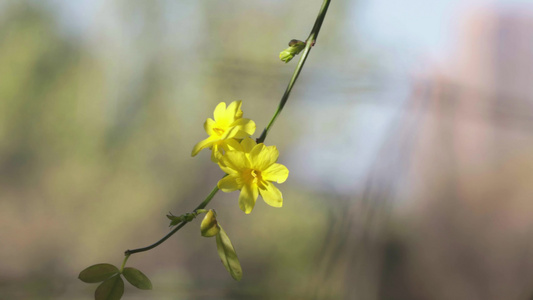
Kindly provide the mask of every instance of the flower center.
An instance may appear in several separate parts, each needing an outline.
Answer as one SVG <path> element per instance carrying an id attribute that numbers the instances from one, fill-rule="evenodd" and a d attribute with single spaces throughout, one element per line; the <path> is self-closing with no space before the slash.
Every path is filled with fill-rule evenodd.
<path id="1" fill-rule="evenodd" d="M 217 127 L 214 127 L 213 130 L 218 136 L 222 136 L 224 134 L 225 130 Z"/>
<path id="2" fill-rule="evenodd" d="M 250 183 L 258 184 L 262 181 L 261 172 L 262 171 L 251 169 L 249 169 L 246 173 L 245 171 L 244 177 L 247 182 L 252 182 Z"/>

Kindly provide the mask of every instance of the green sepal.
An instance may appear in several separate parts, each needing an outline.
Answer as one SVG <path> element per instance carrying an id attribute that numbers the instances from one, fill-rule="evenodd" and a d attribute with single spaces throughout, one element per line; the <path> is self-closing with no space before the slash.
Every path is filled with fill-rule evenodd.
<path id="1" fill-rule="evenodd" d="M 283 62 L 287 63 L 291 60 L 297 55 L 305 48 L 306 44 L 307 43 L 297 40 L 291 40 L 289 43 L 289 47 L 282 51 L 279 56 L 280 60 L 285 61 Z"/>
<path id="2" fill-rule="evenodd" d="M 88 283 L 94 283 L 101 282 L 119 273 L 119 269 L 113 265 L 105 263 L 97 264 L 88 267 L 82 271 L 80 273 L 78 278 L 82 281 Z"/>
<path id="3" fill-rule="evenodd" d="M 97 288 L 95 292 L 95 300 L 120 300 L 124 292 L 124 282 L 120 276 L 121 275 L 116 275 L 101 283 Z"/>
<path id="4" fill-rule="evenodd" d="M 125 267 L 122 273 L 125 278 L 129 283 L 138 288 L 144 290 L 151 290 L 152 288 L 152 284 L 149 278 L 139 270 L 135 268 L 129 267 Z"/>
<path id="5" fill-rule="evenodd" d="M 175 226 L 176 225 L 182 222 L 184 218 L 182 217 L 184 216 L 175 216 L 171 214 L 173 213 L 168 213 L 170 214 L 166 215 L 169 220 L 171 220 L 169 227 Z"/>
<path id="6" fill-rule="evenodd" d="M 242 269 L 236 253 L 234 248 L 229 238 L 221 226 L 220 230 L 216 237 L 217 251 L 225 267 L 232 277 L 237 281 L 241 280 L 242 276 Z"/>
<path id="7" fill-rule="evenodd" d="M 182 222 L 190 222 L 196 218 L 197 214 L 198 213 L 187 213 L 183 215 L 177 216 L 172 215 L 172 212 L 165 216 L 167 216 L 167 218 L 171 220 L 171 222 L 169 226 L 170 227 L 174 226 Z"/>
<path id="8" fill-rule="evenodd" d="M 212 237 L 219 233 L 220 229 L 220 228 L 216 219 L 216 214 L 213 210 L 209 210 L 202 221 L 200 229 L 201 229 L 201 235 L 205 237 Z"/>

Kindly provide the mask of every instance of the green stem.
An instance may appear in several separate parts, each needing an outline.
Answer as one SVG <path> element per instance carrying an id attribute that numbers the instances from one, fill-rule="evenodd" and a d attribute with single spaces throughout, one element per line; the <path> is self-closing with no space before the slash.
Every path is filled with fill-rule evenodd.
<path id="1" fill-rule="evenodd" d="M 275 121 L 283 109 L 289 97 L 293 87 L 298 78 L 301 71 L 310 52 L 312 47 L 315 44 L 324 19 L 331 0 L 324 0 L 321 8 L 312 30 L 306 42 L 306 46 L 303 51 L 301 56 L 289 83 L 286 89 L 284 94 L 281 99 L 278 107 L 275 113 L 267 126 L 264 130 L 261 135 L 256 141 L 258 143 L 263 143 L 270 129 L 273 125 Z"/>
<path id="2" fill-rule="evenodd" d="M 130 254 L 127 254 L 124 259 L 121 267 L 120 272 L 122 274 L 125 267 L 126 263 L 130 256 Z"/>
<path id="3" fill-rule="evenodd" d="M 297 79 L 310 52 L 312 46 L 314 46 L 331 0 L 324 0 L 312 30 L 306 42 L 306 47 L 305 47 L 291 79 L 274 115 L 265 129 L 257 140 L 257 143 L 262 143 L 266 138 L 268 132 L 281 112 L 290 95 L 292 89 Z M 177 225 L 174 229 L 158 241 L 151 245 L 146 247 L 125 251 L 126 258 L 124 263 L 131 254 L 147 251 L 152 249 L 161 244 L 173 235 L 188 223 L 186 220 Z M 219 190 L 216 186 L 202 203 L 194 211 L 205 208 Z"/>
<path id="4" fill-rule="evenodd" d="M 179 223 L 175 228 L 162 238 L 158 241 L 153 244 L 146 247 L 130 250 L 126 250 L 125 253 L 126 256 L 133 254 L 150 250 L 156 247 L 165 241 L 173 235 L 189 222 L 186 221 L 182 221 L 184 222 Z M 219 190 L 217 185 L 205 199 L 194 211 L 205 208 Z"/>

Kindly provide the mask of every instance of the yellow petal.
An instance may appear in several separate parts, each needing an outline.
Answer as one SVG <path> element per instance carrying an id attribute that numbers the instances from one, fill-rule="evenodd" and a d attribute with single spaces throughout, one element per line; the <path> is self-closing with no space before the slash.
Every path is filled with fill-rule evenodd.
<path id="1" fill-rule="evenodd" d="M 224 102 L 220 102 L 216 107 L 214 111 L 214 120 L 217 122 L 224 120 L 226 109 L 226 103 Z"/>
<path id="2" fill-rule="evenodd" d="M 196 156 L 202 149 L 206 148 L 211 147 L 214 141 L 211 137 L 208 138 L 198 143 L 194 146 L 192 151 L 191 156 Z"/>
<path id="3" fill-rule="evenodd" d="M 271 146 L 267 147 L 262 143 L 255 146 L 250 153 L 250 158 L 252 162 L 252 167 L 257 170 L 263 171 L 267 169 L 268 167 L 276 162 L 279 156 L 279 152 L 275 146 Z"/>
<path id="4" fill-rule="evenodd" d="M 229 113 L 231 113 L 231 115 L 234 119 L 238 119 L 242 117 L 243 113 L 241 109 L 242 104 L 242 100 L 237 100 L 239 101 L 234 101 L 228 106 L 227 111 Z"/>
<path id="5" fill-rule="evenodd" d="M 217 163 L 219 159 L 223 154 L 223 150 L 221 146 L 220 147 L 221 141 L 215 141 L 212 146 L 211 161 Z"/>
<path id="6" fill-rule="evenodd" d="M 242 187 L 239 197 L 239 206 L 241 210 L 248 214 L 251 212 L 255 205 L 256 200 L 258 196 L 258 189 L 256 185 L 250 185 L 244 184 Z"/>
<path id="7" fill-rule="evenodd" d="M 269 205 L 275 207 L 282 207 L 283 201 L 282 194 L 279 190 L 279 189 L 269 182 L 263 182 L 259 189 L 259 193 L 260 193 L 264 201 Z"/>
<path id="8" fill-rule="evenodd" d="M 240 128 L 241 127 L 233 127 L 231 125 L 221 137 L 221 139 L 225 139 L 236 138 L 237 134 L 241 131 Z"/>
<path id="9" fill-rule="evenodd" d="M 240 140 L 250 136 L 251 135 L 246 132 L 242 130 L 237 130 L 233 136 L 233 138 L 238 139 Z"/>
<path id="10" fill-rule="evenodd" d="M 222 144 L 221 145 L 223 148 L 225 152 L 230 151 L 235 151 L 233 150 L 239 151 L 243 151 L 243 147 L 237 140 L 232 138 L 233 139 L 230 139 L 224 140 Z"/>
<path id="11" fill-rule="evenodd" d="M 218 188 L 224 192 L 230 192 L 241 189 L 242 187 L 242 182 L 237 181 L 238 177 L 229 175 L 221 179 L 217 184 Z"/>
<path id="12" fill-rule="evenodd" d="M 221 162 L 219 165 L 222 170 L 228 174 L 240 173 L 245 168 L 249 167 L 249 163 L 247 158 L 245 157 L 245 153 L 240 151 L 229 151 L 219 158 Z"/>
<path id="13" fill-rule="evenodd" d="M 256 144 L 255 140 L 249 137 L 244 139 L 241 142 L 241 144 L 243 148 L 242 150 L 246 153 L 249 153 Z"/>
<path id="14" fill-rule="evenodd" d="M 243 118 L 236 120 L 229 126 L 238 128 L 241 132 L 238 132 L 237 135 L 231 137 L 234 137 L 240 139 L 253 135 L 256 129 L 256 125 L 254 121 L 246 118 Z"/>
<path id="15" fill-rule="evenodd" d="M 278 182 L 276 183 L 281 183 L 285 182 L 288 177 L 289 173 L 289 170 L 283 165 L 278 163 L 274 163 L 261 173 L 264 180 Z"/>
<path id="16" fill-rule="evenodd" d="M 219 142 L 219 146 L 223 148 L 225 153 L 229 151 L 241 151 L 242 153 L 243 148 L 237 140 L 233 139 L 227 139 L 229 140 L 224 140 Z M 226 166 L 221 158 L 224 155 L 222 154 L 224 153 L 218 152 L 214 154 L 217 160 L 216 162 L 222 167 Z"/>
<path id="17" fill-rule="evenodd" d="M 210 118 L 209 118 L 205 121 L 204 126 L 204 128 L 207 134 L 211 136 L 216 134 L 213 130 L 214 125 L 216 124 L 214 120 Z"/>
<path id="18" fill-rule="evenodd" d="M 223 154 L 217 149 L 213 148 L 211 154 L 211 161 L 215 163 L 218 163 Z"/>
<path id="19" fill-rule="evenodd" d="M 262 143 L 255 145 L 250 152 L 250 155 L 253 160 L 256 160 L 260 153 L 264 150 L 265 146 L 263 143 Z"/>

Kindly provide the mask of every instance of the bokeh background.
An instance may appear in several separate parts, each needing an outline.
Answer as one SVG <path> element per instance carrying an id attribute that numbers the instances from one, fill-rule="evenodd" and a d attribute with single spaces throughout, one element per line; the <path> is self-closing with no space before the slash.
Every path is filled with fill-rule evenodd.
<path id="1" fill-rule="evenodd" d="M 444 299 L 531 299 L 533 289 L 533 1 L 385 0 L 333 0 L 318 40 L 287 105 L 265 142 L 278 147 L 291 176 L 281 187 L 285 207 L 276 210 L 259 200 L 252 214 L 246 215 L 237 208 L 237 193 L 218 194 L 212 202 L 239 255 L 244 273 L 243 281 L 234 283 L 218 259 L 214 240 L 199 237 L 199 221 L 188 226 L 156 249 L 130 257 L 128 265 L 141 269 L 152 279 L 154 291 L 139 291 L 127 285 L 124 299 Z M 233 0 L 107 0 L 0 0 L 0 299 L 91 299 L 96 285 L 83 284 L 76 276 L 87 266 L 102 262 L 121 264 L 124 250 L 150 245 L 169 231 L 165 214 L 190 212 L 209 192 L 223 174 L 204 151 L 196 158 L 189 157 L 193 145 L 205 137 L 202 124 L 220 101 L 243 100 L 244 114 L 258 123 L 257 137 L 272 115 L 296 64 L 279 62 L 278 54 L 291 39 L 306 39 L 322 0 Z"/>

